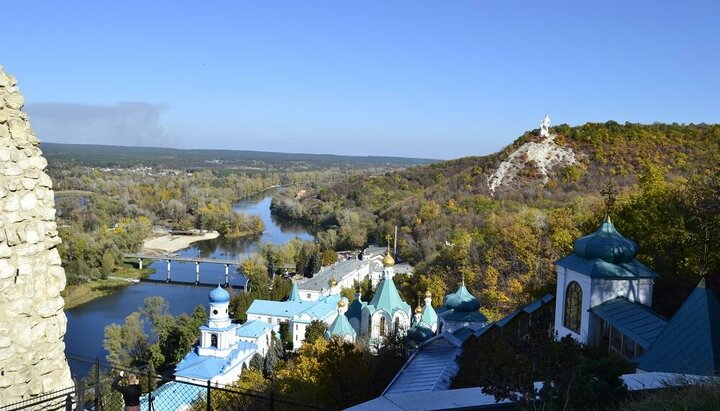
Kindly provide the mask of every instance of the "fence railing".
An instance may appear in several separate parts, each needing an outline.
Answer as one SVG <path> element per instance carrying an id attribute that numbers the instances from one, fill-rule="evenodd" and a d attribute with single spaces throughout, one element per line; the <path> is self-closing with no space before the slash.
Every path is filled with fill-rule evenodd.
<path id="1" fill-rule="evenodd" d="M 75 395 L 76 391 L 75 387 L 67 387 L 67 388 L 44 394 L 10 404 L 4 405 L 0 405 L 0 411 L 36 410 L 74 410 L 76 405 L 75 400 Z"/>
<path id="2" fill-rule="evenodd" d="M 124 371 L 125 375 L 132 373 L 138 377 L 143 394 L 140 400 L 140 411 L 229 411 L 250 410 L 254 411 L 297 410 L 329 410 L 329 409 L 275 393 L 249 390 L 241 390 L 234 387 L 221 387 L 207 381 L 203 383 L 182 381 L 157 374 L 148 366 L 137 369 L 131 369 L 92 358 L 69 354 L 67 356 L 72 368 L 87 371 L 87 375 L 73 375 L 76 384 L 72 410 L 109 411 L 122 410 L 124 405 L 122 395 L 112 388 L 112 383 L 118 376 L 120 371 Z M 15 408 L 7 411 L 19 410 L 24 408 Z"/>

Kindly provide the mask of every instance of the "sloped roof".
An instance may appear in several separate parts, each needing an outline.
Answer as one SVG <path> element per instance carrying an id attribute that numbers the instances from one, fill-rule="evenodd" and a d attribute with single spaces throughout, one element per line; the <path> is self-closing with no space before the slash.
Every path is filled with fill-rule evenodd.
<path id="1" fill-rule="evenodd" d="M 621 235 L 616 229 L 607 215 L 600 227 L 593 233 L 576 240 L 573 247 L 574 254 L 585 259 L 601 259 L 609 263 L 624 263 L 634 259 L 638 252 L 638 247 L 635 242 Z"/>
<path id="2" fill-rule="evenodd" d="M 298 289 L 297 283 L 293 282 L 291 292 L 288 301 L 297 301 L 295 302 L 301 301 L 301 300 Z"/>
<path id="3" fill-rule="evenodd" d="M 273 325 L 263 321 L 257 320 L 252 320 L 254 321 L 249 321 L 236 328 L 236 334 L 238 337 L 253 338 L 257 338 L 271 331 L 273 327 Z"/>
<path id="4" fill-rule="evenodd" d="M 554 296 L 550 294 L 547 294 L 539 299 L 532 302 L 495 322 L 498 326 L 502 327 L 504 326 L 522 312 L 526 313 L 531 314 L 546 304 L 554 300 Z"/>
<path id="5" fill-rule="evenodd" d="M 631 240 L 624 237 L 616 230 L 610 219 L 606 217 L 600 227 L 595 232 L 574 241 L 573 254 L 556 261 L 557 265 L 594 278 L 609 278 L 614 279 L 637 278 L 654 278 L 658 276 L 648 267 L 636 259 L 638 248 L 637 244 Z"/>
<path id="6" fill-rule="evenodd" d="M 342 337 L 349 336 L 356 337 L 356 332 L 349 323 L 348 318 L 344 315 L 337 315 L 335 319 L 325 332 L 325 337 L 329 338 L 332 336 L 337 336 Z"/>
<path id="7" fill-rule="evenodd" d="M 400 310 L 404 311 L 409 314 L 411 310 L 411 306 L 402 300 L 392 278 L 388 278 L 381 281 L 371 301 L 367 306 L 371 314 L 377 311 L 382 310 L 392 315 L 395 311 Z"/>
<path id="8" fill-rule="evenodd" d="M 638 368 L 648 371 L 670 372 L 691 374 L 708 375 L 717 374 L 720 370 L 720 300 L 712 291 L 707 289 L 703 279 L 678 310 L 658 337 L 639 360 Z"/>
<path id="9" fill-rule="evenodd" d="M 356 298 L 350 305 L 345 315 L 349 318 L 357 318 L 359 321 L 361 318 L 362 309 L 368 304 L 361 301 L 360 298 Z"/>
<path id="10" fill-rule="evenodd" d="M 305 314 L 319 319 L 323 319 L 336 309 L 336 306 L 340 299 L 340 295 L 330 295 L 322 298 L 317 301 L 285 301 L 255 300 L 253 302 L 247 310 L 247 314 L 273 316 L 291 318 Z"/>
<path id="11" fill-rule="evenodd" d="M 651 345 L 666 326 L 667 321 L 647 307 L 639 303 L 633 302 L 624 297 L 617 297 L 589 309 L 595 314 L 646 349 Z"/>
<path id="12" fill-rule="evenodd" d="M 557 261 L 557 265 L 594 278 L 614 278 L 618 279 L 633 278 L 656 278 L 658 275 L 645 265 L 636 259 L 626 263 L 613 264 L 600 259 L 594 259 L 590 260 L 584 259 L 574 254 L 572 254 Z"/>
<path id="13" fill-rule="evenodd" d="M 241 341 L 228 357 L 223 358 L 219 357 L 203 356 L 198 355 L 197 351 L 197 347 L 187 354 L 177 365 L 175 371 L 175 375 L 190 378 L 205 380 L 209 380 L 218 375 L 226 372 L 230 367 L 232 362 L 239 357 L 245 359 L 253 355 L 259 347 L 255 344 Z"/>
<path id="14" fill-rule="evenodd" d="M 460 345 L 442 335 L 428 341 L 420 347 L 406 363 L 399 373 L 386 389 L 383 395 L 423 391 L 447 390 L 459 368 L 455 360 L 461 353 Z"/>
<path id="15" fill-rule="evenodd" d="M 421 321 L 429 325 L 436 324 L 438 318 L 437 314 L 433 308 L 430 304 L 426 304 L 423 308 L 422 312 Z"/>
<path id="16" fill-rule="evenodd" d="M 458 311 L 475 311 L 479 309 L 481 305 L 480 301 L 467 290 L 463 280 L 463 283 L 456 292 L 446 295 L 443 300 L 443 304 L 446 308 Z"/>

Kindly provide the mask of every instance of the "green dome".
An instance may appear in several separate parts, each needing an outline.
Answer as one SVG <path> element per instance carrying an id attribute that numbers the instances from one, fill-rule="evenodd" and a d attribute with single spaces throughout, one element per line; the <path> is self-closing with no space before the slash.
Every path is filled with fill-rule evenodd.
<path id="1" fill-rule="evenodd" d="M 591 234 L 583 237 L 575 241 L 574 246 L 574 254 L 587 260 L 600 259 L 608 263 L 618 264 L 619 263 L 626 263 L 634 259 L 638 252 L 638 247 L 635 242 L 624 237 L 616 230 L 609 217 L 606 217 L 598 230 Z"/>
<path id="2" fill-rule="evenodd" d="M 443 301 L 445 307 L 459 311 L 475 311 L 479 309 L 481 305 L 480 301 L 468 291 L 463 283 L 459 289 L 454 293 L 446 295 Z"/>

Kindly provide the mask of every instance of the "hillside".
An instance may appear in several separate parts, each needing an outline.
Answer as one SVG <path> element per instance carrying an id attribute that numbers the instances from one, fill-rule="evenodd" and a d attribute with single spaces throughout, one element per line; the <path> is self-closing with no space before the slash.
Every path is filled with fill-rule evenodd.
<path id="1" fill-rule="evenodd" d="M 609 122 L 602 124 L 590 123 L 576 127 L 562 125 L 551 128 L 557 146 L 573 151 L 577 164 L 549 169 L 546 182 L 532 161 L 523 162 L 516 178 L 497 187 L 492 194 L 487 180 L 504 160 L 526 143 L 541 141 L 537 130 L 527 132 L 500 153 L 482 157 L 470 157 L 413 168 L 373 177 L 353 177 L 298 200 L 290 196 L 274 198 L 273 208 L 276 213 L 313 224 L 322 230 L 318 237 L 323 248 L 353 249 L 367 243 L 377 243 L 398 224 L 399 257 L 417 265 L 420 277 L 401 285 L 411 302 L 428 285 L 436 286 L 435 295 L 455 286 L 463 274 L 472 289 L 483 297 L 492 317 L 506 312 L 516 305 L 553 288 L 555 260 L 571 251 L 572 241 L 596 227 L 604 213 L 600 192 L 611 180 L 622 194 L 614 211 L 619 229 L 639 242 L 642 250 L 657 252 L 644 247 L 654 235 L 647 227 L 648 221 L 635 225 L 632 219 L 635 213 L 653 221 L 652 208 L 663 202 L 672 204 L 683 201 L 682 207 L 672 206 L 679 213 L 696 213 L 689 200 L 705 194 L 691 192 L 703 182 L 712 185 L 720 162 L 720 125 L 621 124 Z M 680 215 L 677 220 L 666 215 L 654 230 L 669 224 L 681 224 L 688 249 L 697 244 L 701 222 L 696 215 Z M 698 275 L 697 256 L 684 256 L 691 262 L 680 268 L 678 260 L 657 264 L 656 270 L 696 270 L 687 278 L 688 284 Z M 651 185 L 664 194 L 648 200 Z M 659 261 L 654 256 L 645 254 L 645 261 Z M 671 246 L 671 238 L 656 246 Z M 673 295 L 667 309 L 672 309 Z M 688 180 L 696 182 L 689 187 Z"/>

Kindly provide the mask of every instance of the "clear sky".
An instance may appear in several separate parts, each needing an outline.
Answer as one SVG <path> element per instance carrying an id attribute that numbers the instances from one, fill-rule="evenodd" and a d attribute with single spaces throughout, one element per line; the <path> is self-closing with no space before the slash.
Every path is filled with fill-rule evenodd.
<path id="1" fill-rule="evenodd" d="M 490 154 L 511 142 L 525 131 L 535 128 L 546 113 L 554 123 L 582 124 L 589 121 L 720 123 L 720 1 L 435 1 L 163 1 L 26 1 L 3 2 L 0 41 L 0 63 L 19 80 L 33 126 L 42 141 L 177 147 L 445 158 Z"/>

